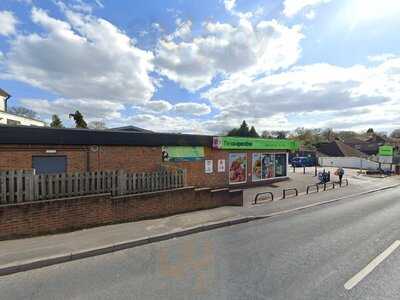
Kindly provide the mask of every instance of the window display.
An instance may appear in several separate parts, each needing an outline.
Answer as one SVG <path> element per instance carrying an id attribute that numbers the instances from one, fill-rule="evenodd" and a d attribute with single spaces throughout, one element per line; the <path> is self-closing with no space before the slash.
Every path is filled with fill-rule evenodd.
<path id="1" fill-rule="evenodd" d="M 274 162 L 274 154 L 262 154 L 262 179 L 266 179 L 275 177 Z"/>
<path id="2" fill-rule="evenodd" d="M 253 181 L 257 181 L 261 180 L 262 173 L 261 158 L 261 154 L 259 153 L 253 153 L 252 158 L 252 179 Z"/>
<path id="3" fill-rule="evenodd" d="M 247 180 L 247 158 L 246 153 L 230 153 L 229 156 L 229 184 L 245 183 Z"/>
<path id="4" fill-rule="evenodd" d="M 286 154 L 275 154 L 275 175 L 276 177 L 280 177 L 287 176 L 287 158 Z"/>
<path id="5" fill-rule="evenodd" d="M 287 172 L 286 159 L 286 154 L 282 153 L 283 154 L 261 153 L 252 153 L 252 181 L 254 182 L 267 179 L 286 176 Z"/>

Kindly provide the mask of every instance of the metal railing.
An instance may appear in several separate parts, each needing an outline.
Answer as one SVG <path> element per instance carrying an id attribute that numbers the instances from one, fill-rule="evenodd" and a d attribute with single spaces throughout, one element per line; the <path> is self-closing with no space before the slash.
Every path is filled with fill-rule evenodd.
<path id="1" fill-rule="evenodd" d="M 316 187 L 316 191 L 314 191 L 318 193 L 319 191 L 319 184 L 311 184 L 313 185 L 308 185 L 306 190 L 306 194 L 310 194 L 309 193 L 310 188 Z"/>
<path id="2" fill-rule="evenodd" d="M 295 191 L 295 196 L 298 196 L 298 192 L 297 188 L 286 188 L 288 189 L 283 189 L 283 197 L 281 198 L 285 199 L 287 195 L 287 192 L 291 191 Z"/>
<path id="3" fill-rule="evenodd" d="M 255 201 L 254 199 L 254 204 L 257 204 L 260 197 L 261 196 L 265 195 L 269 195 L 271 200 L 269 201 L 273 201 L 274 200 L 274 196 L 272 192 L 263 192 L 256 194 Z"/>

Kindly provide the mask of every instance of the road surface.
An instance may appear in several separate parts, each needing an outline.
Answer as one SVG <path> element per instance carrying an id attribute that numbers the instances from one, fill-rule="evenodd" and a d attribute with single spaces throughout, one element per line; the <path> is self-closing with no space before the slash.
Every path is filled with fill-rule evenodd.
<path id="1" fill-rule="evenodd" d="M 400 236 L 400 189 L 396 188 L 298 212 L 292 214 L 201 233 L 132 249 L 12 275 L 0 278 L 0 299 L 239 299 L 400 299 Z"/>

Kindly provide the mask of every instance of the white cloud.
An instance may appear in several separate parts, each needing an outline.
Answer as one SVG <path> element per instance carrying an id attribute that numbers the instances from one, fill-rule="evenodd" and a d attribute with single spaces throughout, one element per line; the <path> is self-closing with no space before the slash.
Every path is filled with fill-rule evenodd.
<path id="1" fill-rule="evenodd" d="M 90 121 L 99 121 L 97 120 L 112 122 L 112 121 L 121 117 L 121 112 L 125 107 L 121 104 L 117 104 L 113 102 L 105 100 L 94 100 L 72 99 L 61 99 L 63 98 L 51 101 L 42 99 L 22 99 L 21 102 L 22 105 L 35 111 L 40 114 L 44 118 L 48 118 L 52 115 L 55 114 L 59 115 L 63 120 L 67 120 L 70 113 L 74 113 L 78 109 L 84 116 L 85 120 Z"/>
<path id="2" fill-rule="evenodd" d="M 184 21 L 178 18 L 176 21 L 177 29 L 171 34 L 166 36 L 166 39 L 170 41 L 177 38 L 184 39 L 189 38 L 191 34 L 191 29 L 192 23 L 190 20 Z"/>
<path id="3" fill-rule="evenodd" d="M 162 32 L 164 31 L 160 24 L 155 22 L 156 23 L 152 23 L 151 26 L 152 29 L 157 31 Z"/>
<path id="4" fill-rule="evenodd" d="M 142 106 L 134 107 L 140 110 L 145 112 L 158 113 L 164 113 L 170 111 L 173 107 L 173 106 L 170 102 L 163 100 L 152 100 L 146 103 Z"/>
<path id="5" fill-rule="evenodd" d="M 16 33 L 16 26 L 18 22 L 17 18 L 14 15 L 11 11 L 0 11 L 0 35 L 8 36 Z"/>
<path id="6" fill-rule="evenodd" d="M 88 15 L 84 15 L 65 9 L 67 21 L 51 18 L 43 9 L 32 8 L 32 21 L 45 30 L 43 34 L 32 33 L 27 35 L 18 35 L 11 42 L 11 49 L 6 55 L 5 65 L 7 76 L 12 79 L 22 81 L 57 94 L 66 99 L 104 99 L 131 104 L 143 103 L 151 98 L 155 89 L 154 85 L 149 75 L 153 68 L 152 62 L 153 56 L 151 52 L 141 50 L 135 46 L 133 41 L 123 32 L 106 20 Z"/>
<path id="7" fill-rule="evenodd" d="M 374 115 L 377 107 L 386 112 L 393 111 L 393 107 L 400 105 L 400 58 L 387 60 L 383 63 L 375 67 L 358 66 L 348 67 L 340 67 L 327 64 L 318 64 L 294 67 L 288 71 L 272 75 L 268 75 L 258 78 L 243 76 L 239 78 L 225 80 L 218 86 L 206 92 L 202 96 L 209 99 L 212 105 L 221 111 L 226 119 L 230 119 L 239 116 L 246 119 L 251 118 L 256 118 L 260 119 L 281 114 L 297 118 L 301 117 L 301 113 L 308 113 L 308 117 L 302 120 L 304 126 L 315 126 L 316 120 L 321 125 L 338 117 L 331 115 L 354 109 L 353 114 L 347 117 L 353 119 L 354 123 L 358 122 L 360 113 L 356 113 L 356 109 L 369 108 L 365 111 L 370 115 Z M 326 120 L 322 122 L 318 119 L 325 114 Z M 384 112 L 380 116 L 384 118 Z"/>
<path id="8" fill-rule="evenodd" d="M 224 5 L 226 10 L 231 11 L 233 10 L 236 4 L 236 0 L 224 0 Z"/>
<path id="9" fill-rule="evenodd" d="M 284 10 L 283 12 L 285 16 L 289 17 L 293 17 L 306 8 L 309 8 L 317 6 L 321 4 L 329 3 L 332 0 L 285 0 L 284 3 Z"/>
<path id="10" fill-rule="evenodd" d="M 160 113 L 175 112 L 181 115 L 188 116 L 188 115 L 199 116 L 207 114 L 211 112 L 211 108 L 206 104 L 202 103 L 188 102 L 183 102 L 177 103 L 173 105 L 168 101 L 164 100 L 152 100 L 141 106 L 135 106 L 135 108 L 142 112 L 149 113 Z"/>
<path id="11" fill-rule="evenodd" d="M 186 102 L 182 102 L 175 105 L 174 104 L 174 109 L 177 113 L 184 114 L 191 114 L 197 116 L 203 115 L 207 114 L 211 112 L 211 110 L 209 106 L 203 103 Z"/>
<path id="12" fill-rule="evenodd" d="M 248 19 L 241 18 L 237 27 L 226 23 L 213 23 L 209 22 L 204 24 L 204 35 L 193 38 L 189 41 L 178 42 L 174 40 L 162 39 L 157 46 L 155 62 L 158 72 L 179 84 L 190 91 L 195 91 L 210 84 L 213 78 L 219 74 L 227 76 L 237 73 L 246 73 L 257 74 L 286 68 L 295 63 L 300 55 L 299 41 L 304 37 L 299 26 L 287 27 L 274 20 L 270 21 L 262 21 L 254 26 Z"/>
<path id="13" fill-rule="evenodd" d="M 155 131 L 162 132 L 190 133 L 206 133 L 201 123 L 195 120 L 185 118 L 181 117 L 173 117 L 164 115 L 142 114 L 138 114 L 125 119 L 121 119 L 122 122 L 119 124 L 115 124 L 115 126 L 130 124 L 133 124 L 140 127 Z"/>
<path id="14" fill-rule="evenodd" d="M 313 10 L 311 10 L 305 14 L 305 17 L 310 20 L 314 19 L 316 15 L 315 11 Z"/>

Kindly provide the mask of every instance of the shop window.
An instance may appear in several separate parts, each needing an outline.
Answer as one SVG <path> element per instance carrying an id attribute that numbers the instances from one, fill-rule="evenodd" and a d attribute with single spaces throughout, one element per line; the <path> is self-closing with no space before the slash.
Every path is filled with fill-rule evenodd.
<path id="1" fill-rule="evenodd" d="M 246 153 L 230 153 L 229 156 L 229 183 L 232 184 L 246 183 L 247 179 L 247 157 Z"/>
<path id="2" fill-rule="evenodd" d="M 286 154 L 257 153 L 253 153 L 252 158 L 252 181 L 254 182 L 273 178 L 286 176 L 287 173 Z"/>
<path id="3" fill-rule="evenodd" d="M 275 177 L 282 177 L 287 176 L 287 158 L 286 154 L 275 154 Z"/>

